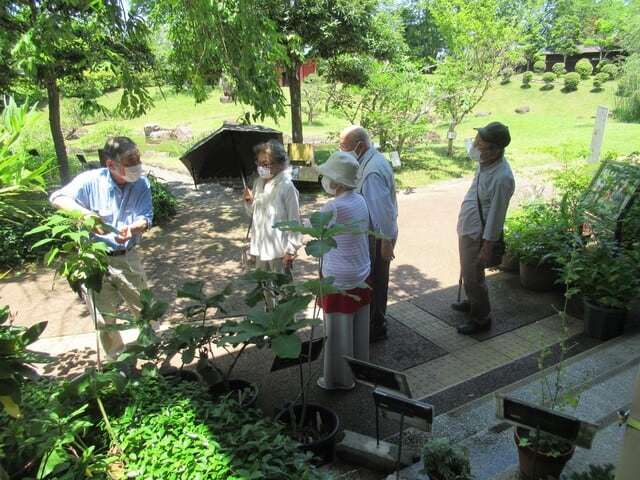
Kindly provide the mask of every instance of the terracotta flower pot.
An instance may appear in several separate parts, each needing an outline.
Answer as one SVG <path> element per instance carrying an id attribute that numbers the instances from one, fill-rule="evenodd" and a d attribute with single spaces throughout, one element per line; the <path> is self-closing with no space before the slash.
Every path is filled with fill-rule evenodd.
<path id="1" fill-rule="evenodd" d="M 514 439 L 518 449 L 518 454 L 520 470 L 525 480 L 549 479 L 548 478 L 558 479 L 567 462 L 568 462 L 575 452 L 575 445 L 568 443 L 564 443 L 564 448 L 560 448 L 560 454 L 557 456 L 552 456 L 542 451 L 535 452 L 533 446 L 520 446 L 520 439 L 527 435 L 528 430 L 524 428 L 516 426 L 514 429 Z"/>

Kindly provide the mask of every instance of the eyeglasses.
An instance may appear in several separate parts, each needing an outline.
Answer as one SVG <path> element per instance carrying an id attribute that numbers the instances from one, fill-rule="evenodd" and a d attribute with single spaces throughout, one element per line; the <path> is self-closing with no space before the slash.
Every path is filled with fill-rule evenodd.
<path id="1" fill-rule="evenodd" d="M 273 165 L 270 163 L 262 163 L 256 162 L 257 166 L 262 167 L 270 168 Z"/>

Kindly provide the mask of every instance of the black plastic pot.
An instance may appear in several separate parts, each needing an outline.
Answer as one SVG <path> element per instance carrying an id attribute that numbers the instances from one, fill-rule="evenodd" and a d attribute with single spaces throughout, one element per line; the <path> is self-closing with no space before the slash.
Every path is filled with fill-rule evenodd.
<path id="1" fill-rule="evenodd" d="M 532 266 L 520 261 L 519 265 L 520 277 L 520 282 L 523 287 L 535 291 L 552 291 L 555 287 L 555 283 L 558 277 L 558 273 L 551 267 L 545 266 Z"/>
<path id="2" fill-rule="evenodd" d="M 597 339 L 605 341 L 623 334 L 628 313 L 627 309 L 616 309 L 603 307 L 596 305 L 584 300 L 584 306 L 583 321 L 585 332 L 590 336 Z"/>
<path id="3" fill-rule="evenodd" d="M 168 367 L 162 369 L 160 373 L 167 378 L 175 379 L 177 381 L 183 381 L 200 382 L 200 376 L 195 372 L 190 370 L 180 369 L 173 367 Z"/>
<path id="4" fill-rule="evenodd" d="M 240 379 L 232 379 L 228 381 L 228 385 L 225 385 L 225 382 L 219 382 L 213 385 L 209 388 L 209 392 L 213 400 L 216 401 L 225 395 L 229 395 L 233 399 L 237 400 L 242 407 L 254 407 L 257 401 L 259 393 L 258 385 L 248 381 Z"/>
<path id="5" fill-rule="evenodd" d="M 320 405 L 312 404 L 307 404 L 305 418 L 303 424 L 303 431 L 310 431 L 316 439 L 312 441 L 306 441 L 296 438 L 300 443 L 300 448 L 304 451 L 313 453 L 312 463 L 317 466 L 321 466 L 331 462 L 335 459 L 337 437 L 340 426 L 339 417 L 334 411 Z M 283 408 L 276 416 L 276 420 L 288 426 L 287 432 L 292 436 L 291 425 L 291 418 L 289 408 Z M 302 413 L 303 405 L 294 405 L 293 412 L 299 425 L 299 417 Z M 321 426 L 320 432 L 316 427 L 319 422 Z"/>

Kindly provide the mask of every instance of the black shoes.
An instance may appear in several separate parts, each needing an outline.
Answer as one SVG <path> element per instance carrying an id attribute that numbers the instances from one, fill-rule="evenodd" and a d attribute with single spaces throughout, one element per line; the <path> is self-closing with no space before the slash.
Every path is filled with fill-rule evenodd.
<path id="1" fill-rule="evenodd" d="M 457 327 L 457 332 L 464 335 L 468 335 L 488 331 L 491 329 L 491 319 L 486 319 L 485 323 L 478 323 L 473 320 L 471 320 Z"/>
<path id="2" fill-rule="evenodd" d="M 372 343 L 388 339 L 387 327 L 383 324 L 384 325 L 373 327 L 375 326 L 370 326 L 370 335 L 369 342 Z"/>
<path id="3" fill-rule="evenodd" d="M 465 300 L 460 302 L 455 302 L 451 304 L 451 308 L 456 311 L 468 313 L 472 312 L 471 311 L 471 305 L 469 301 Z"/>

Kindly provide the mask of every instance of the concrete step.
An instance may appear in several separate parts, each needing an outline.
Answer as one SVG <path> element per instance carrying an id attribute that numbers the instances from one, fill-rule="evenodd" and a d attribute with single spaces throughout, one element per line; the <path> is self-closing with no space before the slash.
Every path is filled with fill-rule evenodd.
<path id="1" fill-rule="evenodd" d="M 578 448 L 562 475 L 588 470 L 589 464 L 617 464 L 625 428 L 618 427 L 616 420 L 616 410 L 629 408 L 640 357 L 640 333 L 634 333 L 611 340 L 568 359 L 562 371 L 567 383 L 575 386 L 580 393 L 580 401 L 576 410 L 567 413 L 587 422 L 598 424 L 600 428 L 590 450 Z M 407 430 L 403 437 L 403 448 L 418 450 L 430 438 L 447 437 L 452 441 L 466 446 L 469 450 L 473 475 L 478 479 L 519 479 L 517 451 L 514 442 L 512 425 L 495 417 L 495 392 L 536 404 L 542 373 L 539 372 L 492 393 L 436 417 L 431 432 L 424 432 L 414 429 Z M 422 461 L 399 471 L 399 477 L 408 480 L 422 480 L 428 477 L 421 472 Z M 385 440 L 397 444 L 398 437 Z M 552 367 L 546 372 L 551 376 L 555 375 Z M 397 478 L 395 473 L 388 478 Z"/>

